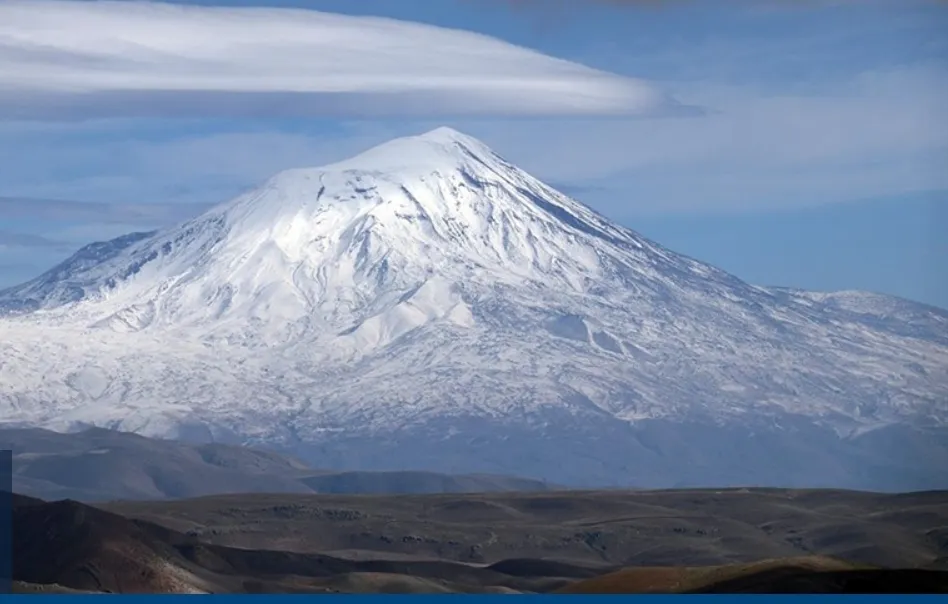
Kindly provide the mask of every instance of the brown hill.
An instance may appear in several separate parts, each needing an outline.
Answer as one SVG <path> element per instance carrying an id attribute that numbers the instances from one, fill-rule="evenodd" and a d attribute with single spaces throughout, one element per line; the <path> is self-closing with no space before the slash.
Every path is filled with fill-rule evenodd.
<path id="1" fill-rule="evenodd" d="M 192 573 L 188 564 L 183 564 L 174 547 L 187 544 L 187 538 L 165 528 L 144 522 L 131 520 L 69 500 L 39 504 L 30 501 L 23 505 L 18 501 L 14 508 L 14 572 L 16 580 L 36 584 L 56 584 L 69 588 L 90 591 L 122 593 L 186 593 L 206 590 L 205 581 Z"/>
<path id="2" fill-rule="evenodd" d="M 680 566 L 640 567 L 631 567 L 573 583 L 561 589 L 561 593 L 669 593 L 694 591 L 720 582 L 775 569 L 796 569 L 812 571 L 851 570 L 856 567 L 851 564 L 830 558 L 817 556 L 799 557 L 767 560 L 745 564 L 737 564 L 693 567 Z"/>

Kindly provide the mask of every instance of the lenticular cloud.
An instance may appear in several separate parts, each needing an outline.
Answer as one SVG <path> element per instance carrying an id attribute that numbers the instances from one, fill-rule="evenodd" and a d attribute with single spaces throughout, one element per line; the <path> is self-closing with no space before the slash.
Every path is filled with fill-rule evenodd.
<path id="1" fill-rule="evenodd" d="M 0 4 L 0 117 L 72 118 L 105 115 L 276 115 L 299 116 L 333 114 L 489 114 L 542 115 L 653 114 L 668 109 L 669 99 L 645 82 L 613 75 L 474 33 L 388 19 L 348 16 L 292 9 L 201 7 L 146 2 L 9 0 Z"/>

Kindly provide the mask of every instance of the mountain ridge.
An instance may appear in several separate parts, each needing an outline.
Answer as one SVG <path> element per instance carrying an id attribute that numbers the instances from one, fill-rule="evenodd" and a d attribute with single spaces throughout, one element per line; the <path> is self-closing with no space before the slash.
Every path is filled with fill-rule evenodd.
<path id="1" fill-rule="evenodd" d="M 62 430 L 98 425 L 151 435 L 269 444 L 310 456 L 321 465 L 338 467 L 343 450 L 362 469 L 429 469 L 454 473 L 502 470 L 563 483 L 669 485 L 703 467 L 709 477 L 729 484 L 767 476 L 766 468 L 741 457 L 757 457 L 782 479 L 870 483 L 897 465 L 911 485 L 940 485 L 934 464 L 948 454 L 948 313 L 867 294 L 820 294 L 751 285 L 714 267 L 672 252 L 552 189 L 469 137 L 445 128 L 390 142 L 340 163 L 281 172 L 260 187 L 176 227 L 102 246 L 106 257 L 101 263 L 69 260 L 49 277 L 0 293 L 0 307 L 28 309 L 0 319 L 0 353 L 12 361 L 0 366 L 0 418 Z M 897 441 L 916 430 L 935 431 L 915 438 L 929 448 L 897 446 L 897 456 L 864 448 L 879 429 Z M 562 474 L 539 473 L 544 461 Z M 802 459 L 784 460 L 791 449 Z"/>
<path id="2" fill-rule="evenodd" d="M 300 460 L 267 451 L 217 443 L 195 443 L 150 439 L 139 435 L 94 428 L 80 432 L 65 434 L 39 429 L 0 429 L 0 450 L 13 450 L 13 490 L 20 494 L 49 500 L 70 499 L 85 501 L 181 499 L 234 493 L 359 494 L 452 493 L 510 491 L 549 491 L 557 486 L 526 478 L 492 475 L 450 475 L 417 471 L 385 472 L 367 472 L 311 468 Z"/>

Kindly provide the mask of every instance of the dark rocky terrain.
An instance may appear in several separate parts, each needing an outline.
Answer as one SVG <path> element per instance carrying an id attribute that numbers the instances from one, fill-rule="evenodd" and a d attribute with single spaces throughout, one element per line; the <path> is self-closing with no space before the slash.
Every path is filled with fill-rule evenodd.
<path id="1" fill-rule="evenodd" d="M 276 495 L 236 495 L 167 502 L 133 502 L 105 504 L 104 509 L 193 534 L 210 543 L 245 548 L 265 548 L 361 557 L 394 556 L 493 564 L 510 558 L 551 559 L 583 564 L 626 566 L 701 566 L 818 554 L 881 567 L 948 567 L 948 492 L 926 492 L 897 495 L 825 490 L 731 489 L 723 490 L 607 491 L 404 496 Z"/>
<path id="2" fill-rule="evenodd" d="M 948 491 L 892 495 L 839 491 L 793 491 L 769 489 L 726 490 L 448 494 L 422 496 L 246 494 L 173 501 L 126 501 L 91 506 L 73 501 L 45 502 L 22 496 L 15 497 L 15 577 L 18 591 L 31 593 L 76 590 L 104 592 L 327 593 L 527 593 L 569 591 L 582 593 L 627 592 L 797 592 L 904 591 L 945 592 L 948 569 Z"/>
<path id="3" fill-rule="evenodd" d="M 32 429 L 0 430 L 0 448 L 14 451 L 15 505 L 16 592 L 23 593 L 130 592 L 301 593 L 525 593 L 561 591 L 576 593 L 647 592 L 811 592 L 944 591 L 948 560 L 948 491 L 887 494 L 837 490 L 709 489 L 649 491 L 564 491 L 538 481 L 487 475 L 454 476 L 424 472 L 333 472 L 316 470 L 291 457 L 237 446 L 166 441 L 97 428 L 70 435 Z"/>

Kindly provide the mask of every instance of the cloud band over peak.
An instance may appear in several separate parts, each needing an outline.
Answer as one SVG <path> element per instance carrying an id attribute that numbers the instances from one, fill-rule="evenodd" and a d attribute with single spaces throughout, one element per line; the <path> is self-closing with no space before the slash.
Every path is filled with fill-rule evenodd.
<path id="1" fill-rule="evenodd" d="M 0 118 L 35 119 L 128 116 L 302 116 L 327 115 L 648 115 L 665 113 L 675 104 L 647 82 L 613 75 L 475 33 L 389 19 L 340 15 L 295 9 L 212 7 L 142 2 L 39 0 L 6 0 L 0 4 Z"/>

